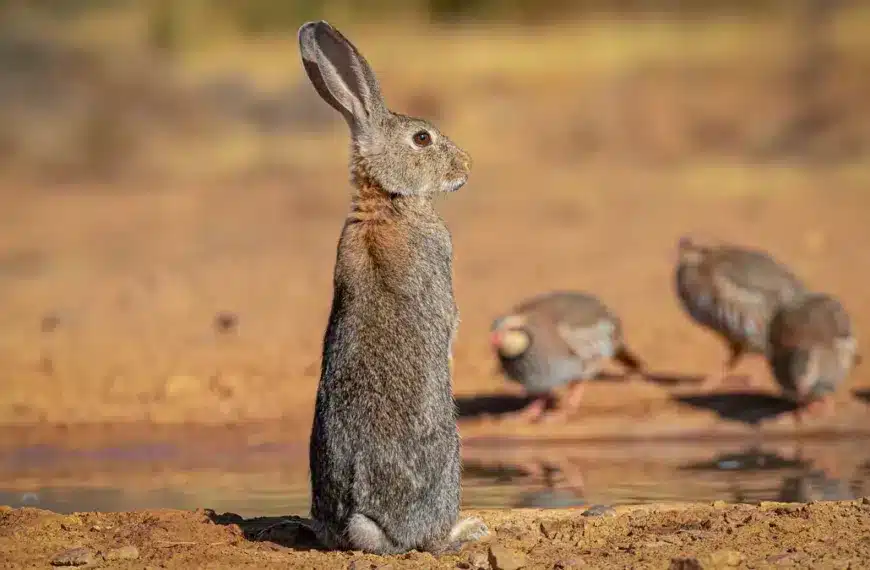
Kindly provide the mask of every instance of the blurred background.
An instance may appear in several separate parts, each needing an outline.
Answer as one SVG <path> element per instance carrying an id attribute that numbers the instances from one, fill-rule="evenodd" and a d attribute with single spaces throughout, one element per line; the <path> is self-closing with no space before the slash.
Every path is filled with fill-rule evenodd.
<path id="1" fill-rule="evenodd" d="M 769 251 L 820 290 L 835 294 L 850 311 L 859 332 L 870 329 L 870 299 L 866 294 L 870 162 L 870 3 L 862 0 L 661 0 L 501 0 L 0 0 L 0 425 L 0 461 L 13 503 L 31 504 L 40 489 L 80 484 L 89 465 L 131 465 L 130 457 L 145 458 L 150 475 L 177 460 L 183 442 L 237 442 L 239 449 L 267 449 L 285 462 L 261 469 L 305 495 L 305 451 L 330 300 L 335 247 L 350 197 L 347 126 L 311 89 L 300 64 L 295 32 L 306 19 L 328 19 L 361 49 L 379 76 L 387 103 L 397 111 L 430 119 L 474 157 L 469 185 L 438 203 L 454 238 L 456 295 L 462 318 L 455 356 L 455 385 L 469 457 L 490 438 L 525 435 L 568 438 L 693 437 L 718 431 L 747 438 L 759 428 L 758 414 L 741 415 L 744 399 L 722 405 L 679 399 L 694 389 L 691 380 L 719 371 L 726 354 L 722 343 L 687 320 L 673 295 L 672 276 L 677 236 L 694 230 Z M 511 407 L 519 392 L 499 375 L 486 336 L 492 319 L 530 295 L 558 288 L 591 291 L 621 315 L 629 343 L 665 382 L 604 382 L 589 387 L 579 417 L 566 425 L 527 427 L 498 422 L 499 408 Z M 826 427 L 869 428 L 866 411 L 870 374 L 856 370 L 848 390 L 862 406 Z M 245 461 L 206 460 L 221 454 L 216 443 L 213 456 L 171 470 L 174 487 L 197 467 L 225 474 Z M 865 481 L 868 468 L 849 446 L 840 478 Z M 663 470 L 702 456 L 712 448 L 700 445 L 667 454 Z M 517 472 L 554 485 L 538 461 L 516 459 Z M 777 393 L 763 362 L 751 359 L 740 368 Z M 643 468 L 638 472 L 685 490 L 682 478 Z M 493 470 L 490 452 L 481 451 L 472 465 Z M 658 496 L 647 489 L 623 495 L 636 501 Z"/>

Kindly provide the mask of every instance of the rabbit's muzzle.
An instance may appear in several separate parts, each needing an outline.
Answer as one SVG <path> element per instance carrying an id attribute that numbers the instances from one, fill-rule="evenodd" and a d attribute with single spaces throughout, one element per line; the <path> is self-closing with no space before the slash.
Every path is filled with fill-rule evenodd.
<path id="1" fill-rule="evenodd" d="M 442 185 L 442 190 L 446 192 L 453 192 L 458 190 L 467 183 L 469 177 L 472 161 L 470 155 L 456 146 L 456 151 L 457 155 L 452 162 L 452 168 L 448 176 Z"/>

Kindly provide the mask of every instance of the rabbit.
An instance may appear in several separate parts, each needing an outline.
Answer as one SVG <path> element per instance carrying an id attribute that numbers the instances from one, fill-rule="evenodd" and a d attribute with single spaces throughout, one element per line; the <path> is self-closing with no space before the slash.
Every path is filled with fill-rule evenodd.
<path id="1" fill-rule="evenodd" d="M 596 297 L 585 293 L 565 291 L 555 291 L 533 297 L 521 303 L 507 314 L 496 318 L 491 326 L 491 343 L 501 369 L 509 379 L 521 384 L 535 399 L 517 415 L 534 422 L 541 418 L 554 389 L 566 384 L 571 385 L 566 400 L 568 412 L 575 410 L 580 401 L 585 380 L 596 376 L 606 360 L 613 358 L 632 373 L 641 373 L 643 366 L 642 362 L 624 343 L 621 320 Z"/>
<path id="2" fill-rule="evenodd" d="M 703 385 L 703 389 L 710 389 L 720 384 L 736 367 L 746 353 L 764 355 L 768 352 L 768 328 L 770 320 L 780 306 L 807 295 L 807 289 L 801 280 L 785 266 L 762 251 L 684 235 L 678 242 L 678 261 L 675 273 L 676 290 L 682 306 L 694 321 L 718 334 L 728 345 L 730 353 L 722 374 L 710 377 Z"/>
<path id="3" fill-rule="evenodd" d="M 814 414 L 821 409 L 830 410 L 834 403 L 833 397 L 854 367 L 860 363 L 855 335 L 849 315 L 838 300 L 827 294 L 813 293 L 797 301 L 781 307 L 771 321 L 769 332 L 770 344 L 767 360 L 771 371 L 781 388 L 784 395 L 798 406 L 795 412 L 795 419 L 800 423 L 804 413 Z"/>
<path id="4" fill-rule="evenodd" d="M 461 490 L 461 458 L 451 374 L 452 347 L 460 320 L 452 286 L 452 236 L 432 204 L 437 193 L 458 191 L 468 180 L 472 158 L 430 123 L 388 110 L 375 75 L 358 49 L 327 21 L 313 21 L 299 27 L 299 43 L 304 70 L 319 95 L 343 116 L 351 131 L 350 174 L 355 193 L 338 242 L 334 273 L 332 305 L 323 342 L 322 365 L 309 448 L 312 529 L 326 548 L 358 550 L 382 555 L 414 551 L 445 552 L 488 535 L 487 526 L 479 518 L 458 519 Z"/>

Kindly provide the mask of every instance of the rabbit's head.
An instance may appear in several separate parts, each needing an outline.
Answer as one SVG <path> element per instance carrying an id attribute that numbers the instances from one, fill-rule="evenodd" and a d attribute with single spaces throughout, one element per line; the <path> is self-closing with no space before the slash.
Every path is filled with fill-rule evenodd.
<path id="1" fill-rule="evenodd" d="M 394 113 L 387 108 L 380 93 L 379 83 L 364 57 L 340 32 L 323 20 L 303 24 L 298 33 L 303 64 L 309 78 L 320 96 L 344 117 L 350 128 L 352 140 L 352 169 L 359 169 L 386 192 L 397 195 L 422 196 L 458 190 L 467 181 L 471 164 L 470 156 L 427 121 Z"/>

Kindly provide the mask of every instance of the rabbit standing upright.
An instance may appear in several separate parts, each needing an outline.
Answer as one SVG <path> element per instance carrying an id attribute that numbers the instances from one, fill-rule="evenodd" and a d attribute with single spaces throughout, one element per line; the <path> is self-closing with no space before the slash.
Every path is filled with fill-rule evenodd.
<path id="1" fill-rule="evenodd" d="M 326 547 L 384 554 L 418 550 L 438 552 L 487 535 L 488 529 L 479 518 L 458 520 L 461 466 L 459 440 L 451 382 L 450 357 L 459 318 L 452 287 L 452 243 L 448 229 L 433 207 L 434 194 L 458 190 L 468 179 L 471 157 L 428 122 L 389 111 L 381 96 L 378 81 L 363 56 L 341 33 L 324 21 L 305 23 L 298 32 L 304 69 L 319 95 L 343 116 L 351 129 L 350 171 L 355 194 L 338 243 L 332 306 L 324 340 L 322 367 L 310 444 L 313 529 Z"/>

